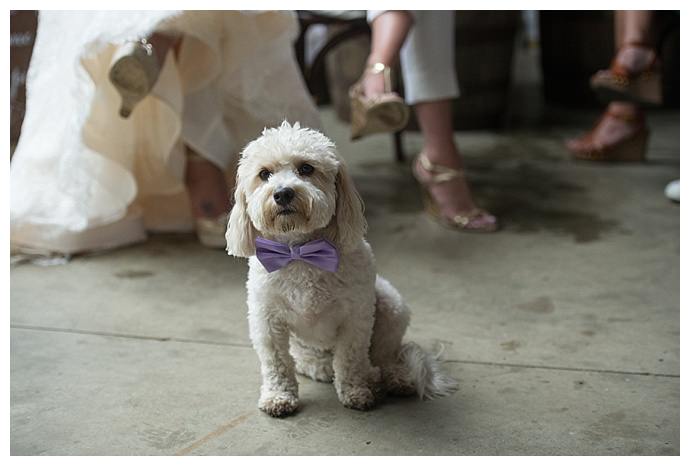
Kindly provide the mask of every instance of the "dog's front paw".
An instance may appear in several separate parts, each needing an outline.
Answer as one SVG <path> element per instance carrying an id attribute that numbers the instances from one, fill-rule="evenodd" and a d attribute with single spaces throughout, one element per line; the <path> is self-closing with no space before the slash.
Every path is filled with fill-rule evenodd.
<path id="1" fill-rule="evenodd" d="M 370 388 L 363 386 L 351 386 L 353 387 L 344 388 L 338 392 L 339 399 L 344 406 L 348 408 L 360 410 L 368 410 L 373 408 L 376 404 L 377 398 Z"/>
<path id="2" fill-rule="evenodd" d="M 258 404 L 259 409 L 273 417 L 284 417 L 294 413 L 298 409 L 299 405 L 297 396 L 289 392 L 269 392 L 271 393 L 262 394 Z"/>

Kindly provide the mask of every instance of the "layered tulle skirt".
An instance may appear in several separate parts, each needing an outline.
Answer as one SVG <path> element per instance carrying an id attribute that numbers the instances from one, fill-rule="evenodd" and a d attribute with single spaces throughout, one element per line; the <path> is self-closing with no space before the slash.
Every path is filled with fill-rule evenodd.
<path id="1" fill-rule="evenodd" d="M 185 231 L 194 227 L 184 184 L 185 145 L 232 175 L 238 152 L 266 126 L 278 124 L 284 119 L 301 122 L 303 126 L 320 127 L 318 113 L 306 90 L 293 55 L 293 42 L 298 32 L 295 15 L 287 12 L 232 12 L 210 11 L 187 12 L 156 11 L 148 12 L 41 12 L 35 46 L 27 78 L 27 106 L 21 137 L 12 158 L 10 174 L 11 243 L 14 251 L 67 254 L 115 247 L 143 240 L 148 231 Z M 118 115 L 120 99 L 107 74 L 118 46 L 156 31 L 175 34 L 183 37 L 179 53 L 168 52 L 155 87 L 126 120 Z"/>

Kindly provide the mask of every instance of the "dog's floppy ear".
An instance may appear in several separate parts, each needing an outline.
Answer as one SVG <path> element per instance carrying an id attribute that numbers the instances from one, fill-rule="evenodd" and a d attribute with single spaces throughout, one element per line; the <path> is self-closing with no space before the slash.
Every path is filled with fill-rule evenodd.
<path id="1" fill-rule="evenodd" d="M 366 232 L 367 226 L 366 220 L 364 214 L 364 204 L 353 183 L 346 168 L 343 160 L 339 158 L 338 171 L 336 178 L 336 208 L 335 217 L 332 221 L 331 227 L 335 226 L 336 230 L 334 236 L 337 243 L 343 251 L 347 251 L 353 247 L 362 239 Z"/>
<path id="2" fill-rule="evenodd" d="M 249 257 L 255 254 L 255 240 L 256 232 L 247 213 L 247 206 L 246 197 L 238 180 L 235 191 L 235 202 L 230 214 L 225 237 L 227 245 L 226 249 L 229 255 L 233 255 L 239 257 Z"/>

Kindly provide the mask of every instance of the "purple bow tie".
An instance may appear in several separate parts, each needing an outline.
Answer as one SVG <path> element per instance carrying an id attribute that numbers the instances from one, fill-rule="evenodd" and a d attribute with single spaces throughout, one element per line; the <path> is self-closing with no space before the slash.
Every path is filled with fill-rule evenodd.
<path id="1" fill-rule="evenodd" d="M 325 239 L 314 240 L 301 245 L 290 246 L 286 244 L 259 237 L 255 239 L 256 253 L 256 257 L 269 273 L 281 269 L 294 260 L 300 260 L 327 271 L 336 272 L 338 268 L 339 260 L 338 252 L 335 246 Z"/>

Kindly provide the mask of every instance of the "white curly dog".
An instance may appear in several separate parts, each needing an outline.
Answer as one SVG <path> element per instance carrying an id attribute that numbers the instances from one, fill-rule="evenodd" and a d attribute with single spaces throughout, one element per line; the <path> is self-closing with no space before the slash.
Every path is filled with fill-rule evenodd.
<path id="1" fill-rule="evenodd" d="M 298 408 L 298 386 L 296 372 L 318 381 L 334 383 L 338 398 L 345 407 L 363 410 L 372 408 L 384 394 L 417 395 L 427 399 L 447 395 L 457 390 L 457 381 L 442 373 L 437 359 L 413 343 L 401 343 L 411 315 L 396 289 L 388 281 L 376 275 L 373 253 L 365 239 L 366 225 L 362 202 L 332 141 L 317 131 L 284 122 L 280 127 L 264 130 L 261 136 L 247 145 L 239 162 L 234 205 L 229 220 L 226 236 L 228 255 L 250 258 L 247 288 L 250 337 L 261 363 L 262 384 L 258 407 L 269 415 L 279 417 L 294 413 Z"/>

